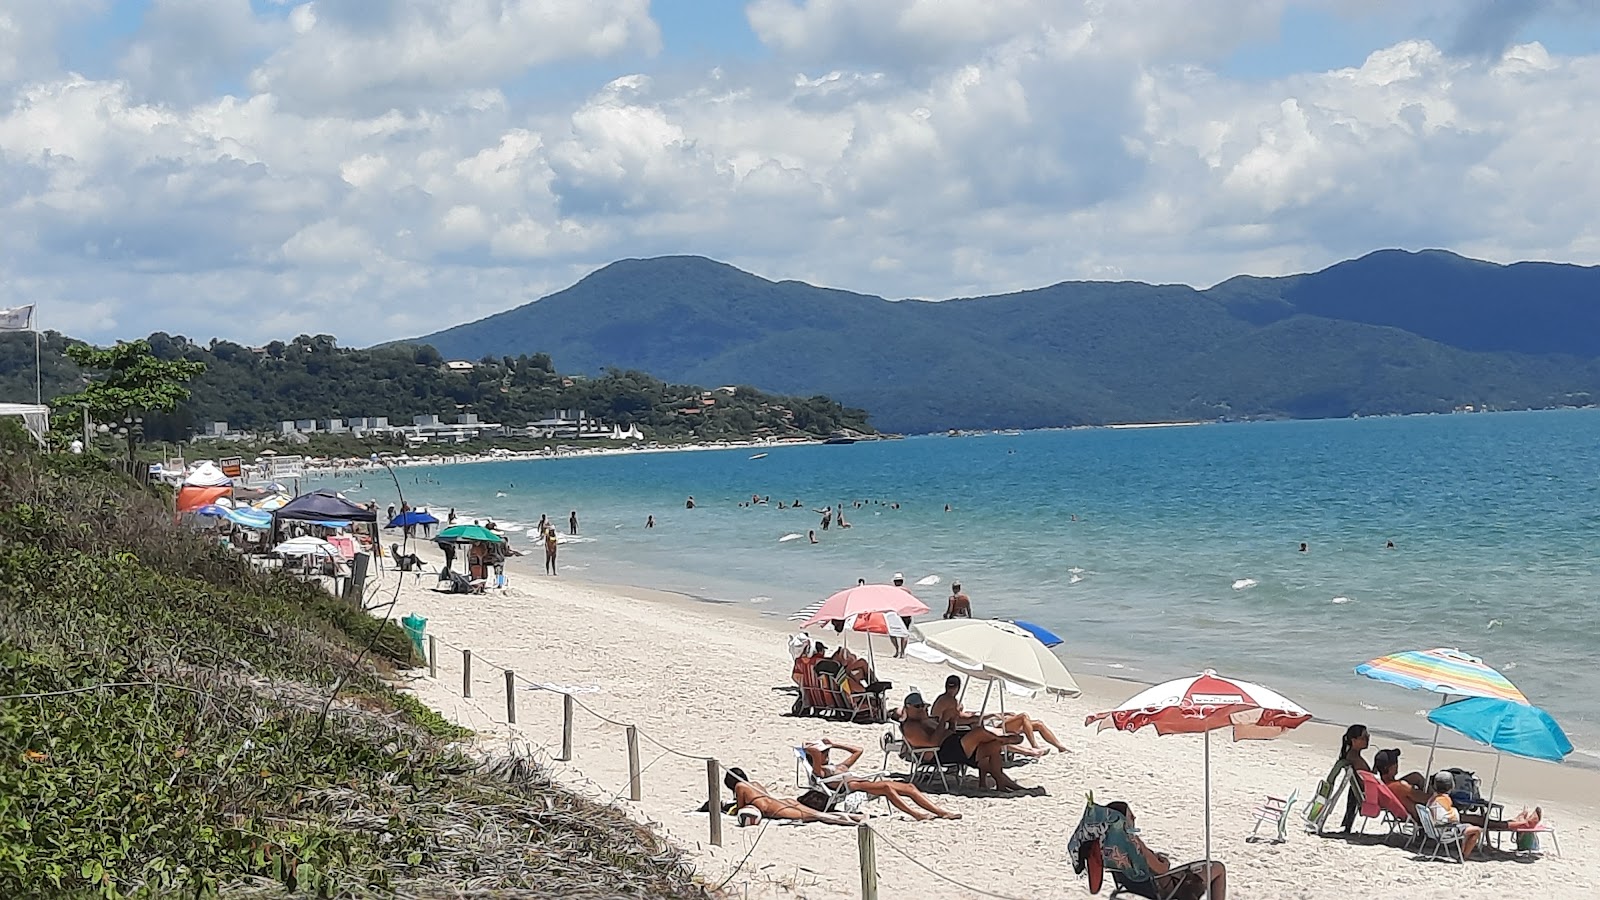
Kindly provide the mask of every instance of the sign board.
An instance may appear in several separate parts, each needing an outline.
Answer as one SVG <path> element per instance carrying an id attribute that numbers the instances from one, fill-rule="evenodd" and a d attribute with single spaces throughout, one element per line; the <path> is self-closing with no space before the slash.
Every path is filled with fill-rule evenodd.
<path id="1" fill-rule="evenodd" d="M 298 455 L 290 456 L 281 455 L 259 460 L 264 464 L 267 478 L 272 481 L 280 481 L 287 479 L 299 478 L 303 475 L 304 463 L 304 458 Z"/>
<path id="2" fill-rule="evenodd" d="M 239 478 L 243 475 L 242 466 L 242 459 L 239 457 L 228 457 L 220 460 L 219 465 L 223 474 L 231 478 Z"/>

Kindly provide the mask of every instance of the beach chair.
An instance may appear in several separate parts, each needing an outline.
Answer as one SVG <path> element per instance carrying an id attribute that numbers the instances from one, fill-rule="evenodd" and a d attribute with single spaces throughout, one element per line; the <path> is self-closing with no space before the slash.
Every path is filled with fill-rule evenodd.
<path id="1" fill-rule="evenodd" d="M 1404 803 L 1372 772 L 1357 771 L 1363 798 L 1360 814 L 1367 819 L 1375 819 L 1387 826 L 1388 832 L 1385 841 L 1397 834 L 1405 839 L 1403 846 L 1408 846 L 1417 837 L 1416 825 Z"/>
<path id="2" fill-rule="evenodd" d="M 1431 812 L 1427 806 L 1419 804 L 1415 807 L 1416 813 L 1416 820 L 1421 831 L 1422 839 L 1418 855 L 1430 859 L 1438 859 L 1442 853 L 1445 859 L 1451 859 L 1450 850 L 1454 850 L 1454 859 L 1459 863 L 1464 863 L 1463 843 L 1465 838 L 1465 830 L 1460 824 L 1440 824 L 1435 821 Z M 1430 843 L 1435 851 L 1431 854 L 1427 853 Z"/>
<path id="3" fill-rule="evenodd" d="M 1267 795 L 1263 803 L 1252 812 L 1255 822 L 1250 835 L 1246 838 L 1246 842 L 1255 842 L 1263 839 L 1259 834 L 1260 827 L 1264 824 L 1275 825 L 1276 835 L 1271 839 L 1271 843 L 1282 843 L 1286 841 L 1286 829 L 1291 811 L 1297 800 L 1297 790 L 1291 792 L 1287 799 Z"/>
<path id="4" fill-rule="evenodd" d="M 1311 801 L 1306 807 L 1305 816 L 1305 828 L 1308 833 L 1322 835 L 1326 828 L 1328 820 L 1334 813 L 1335 807 L 1346 799 L 1348 788 L 1349 766 L 1342 760 L 1338 760 L 1330 769 L 1327 775 L 1319 783 Z"/>
<path id="5" fill-rule="evenodd" d="M 827 800 L 822 811 L 826 812 L 834 810 L 840 806 L 850 792 L 845 786 L 846 779 L 843 774 L 825 778 L 816 776 L 811 767 L 803 746 L 792 747 L 796 757 L 796 786 L 801 789 L 818 791 L 827 795 Z"/>
<path id="6" fill-rule="evenodd" d="M 887 705 L 884 699 L 885 692 L 892 686 L 889 682 L 876 681 L 864 688 L 852 688 L 850 676 L 835 664 L 823 673 L 830 679 L 831 694 L 836 704 L 836 708 L 847 720 L 860 724 L 881 724 L 887 721 Z"/>
<path id="7" fill-rule="evenodd" d="M 936 778 L 945 792 L 949 792 L 950 784 L 946 769 L 938 760 L 938 748 L 915 748 L 906 740 L 901 732 L 889 731 L 881 739 L 881 744 L 885 752 L 884 765 L 886 772 L 890 754 L 894 755 L 910 766 L 910 772 L 906 777 L 914 786 L 920 779 L 931 781 Z M 958 765 L 953 767 L 956 771 L 958 784 L 965 767 Z"/>
<path id="8" fill-rule="evenodd" d="M 1197 900 L 1205 894 L 1205 859 L 1173 867 L 1166 873 L 1172 877 L 1163 888 L 1161 881 L 1151 870 L 1126 829 L 1126 821 L 1119 812 L 1091 801 L 1086 806 L 1083 816 L 1069 839 L 1068 850 L 1076 876 L 1088 875 L 1090 893 L 1098 894 L 1104 873 L 1110 872 L 1114 883 L 1110 898 L 1128 895 L 1154 900 Z"/>
<path id="9" fill-rule="evenodd" d="M 1538 824 L 1530 827 L 1504 829 L 1504 831 L 1514 836 L 1516 853 L 1521 854 L 1529 854 L 1543 852 L 1538 849 L 1539 836 L 1544 835 L 1549 836 L 1556 855 L 1560 855 L 1556 829 L 1552 824 L 1542 821 Z M 1531 842 L 1524 838 L 1532 838 Z"/>

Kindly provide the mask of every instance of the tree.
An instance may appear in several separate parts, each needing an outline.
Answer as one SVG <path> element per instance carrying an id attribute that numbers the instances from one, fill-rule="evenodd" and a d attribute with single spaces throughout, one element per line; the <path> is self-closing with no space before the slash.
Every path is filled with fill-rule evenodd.
<path id="1" fill-rule="evenodd" d="M 158 359 L 144 339 L 130 342 L 118 342 L 113 347 L 99 348 L 86 344 L 74 344 L 65 348 L 66 355 L 83 369 L 101 373 L 77 393 L 57 397 L 50 405 L 68 415 L 84 407 L 93 421 L 113 428 L 131 419 L 155 412 L 171 412 L 190 395 L 185 384 L 205 370 L 204 363 L 180 359 Z M 130 465 L 134 455 L 137 429 L 130 426 L 127 433 Z"/>

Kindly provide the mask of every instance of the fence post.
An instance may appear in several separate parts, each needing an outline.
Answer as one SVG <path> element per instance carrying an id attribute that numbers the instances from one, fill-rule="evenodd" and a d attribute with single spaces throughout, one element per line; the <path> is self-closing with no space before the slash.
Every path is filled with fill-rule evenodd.
<path id="1" fill-rule="evenodd" d="M 428 634 L 428 662 L 430 679 L 437 679 L 437 643 L 435 634 Z"/>
<path id="2" fill-rule="evenodd" d="M 513 670 L 508 669 L 504 671 L 505 680 L 506 712 L 508 724 L 516 725 L 515 688 L 515 676 Z"/>
<path id="3" fill-rule="evenodd" d="M 471 668 L 472 656 L 471 651 L 467 649 L 463 649 L 463 698 L 472 698 L 471 685 Z"/>
<path id="4" fill-rule="evenodd" d="M 575 715 L 575 702 L 572 694 L 563 694 L 563 720 L 561 761 L 571 761 L 573 757 L 573 727 Z"/>
<path id="5" fill-rule="evenodd" d="M 640 771 L 637 730 L 636 726 L 628 725 L 626 729 L 629 775 L 629 799 L 636 802 L 642 799 L 642 790 L 640 778 Z"/>
<path id="6" fill-rule="evenodd" d="M 715 846 L 722 846 L 722 815 L 720 793 L 721 781 L 719 777 L 720 767 L 717 759 L 707 759 L 707 779 L 710 843 Z"/>
<path id="7" fill-rule="evenodd" d="M 862 900 L 878 900 L 875 851 L 875 838 L 873 830 L 869 825 L 862 823 L 857 828 Z"/>

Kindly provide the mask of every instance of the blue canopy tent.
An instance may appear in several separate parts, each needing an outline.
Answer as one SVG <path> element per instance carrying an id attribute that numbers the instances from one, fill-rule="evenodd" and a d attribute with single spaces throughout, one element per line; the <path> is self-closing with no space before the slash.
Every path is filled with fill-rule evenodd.
<path id="1" fill-rule="evenodd" d="M 385 527 L 389 529 L 421 525 L 431 525 L 440 523 L 438 519 L 426 511 L 412 509 L 401 513 L 393 518 Z"/>
<path id="2" fill-rule="evenodd" d="M 349 501 L 330 490 L 318 490 L 295 498 L 273 512 L 274 519 L 280 521 L 334 522 L 341 525 L 362 522 L 373 523 L 377 522 L 377 511 Z"/>

